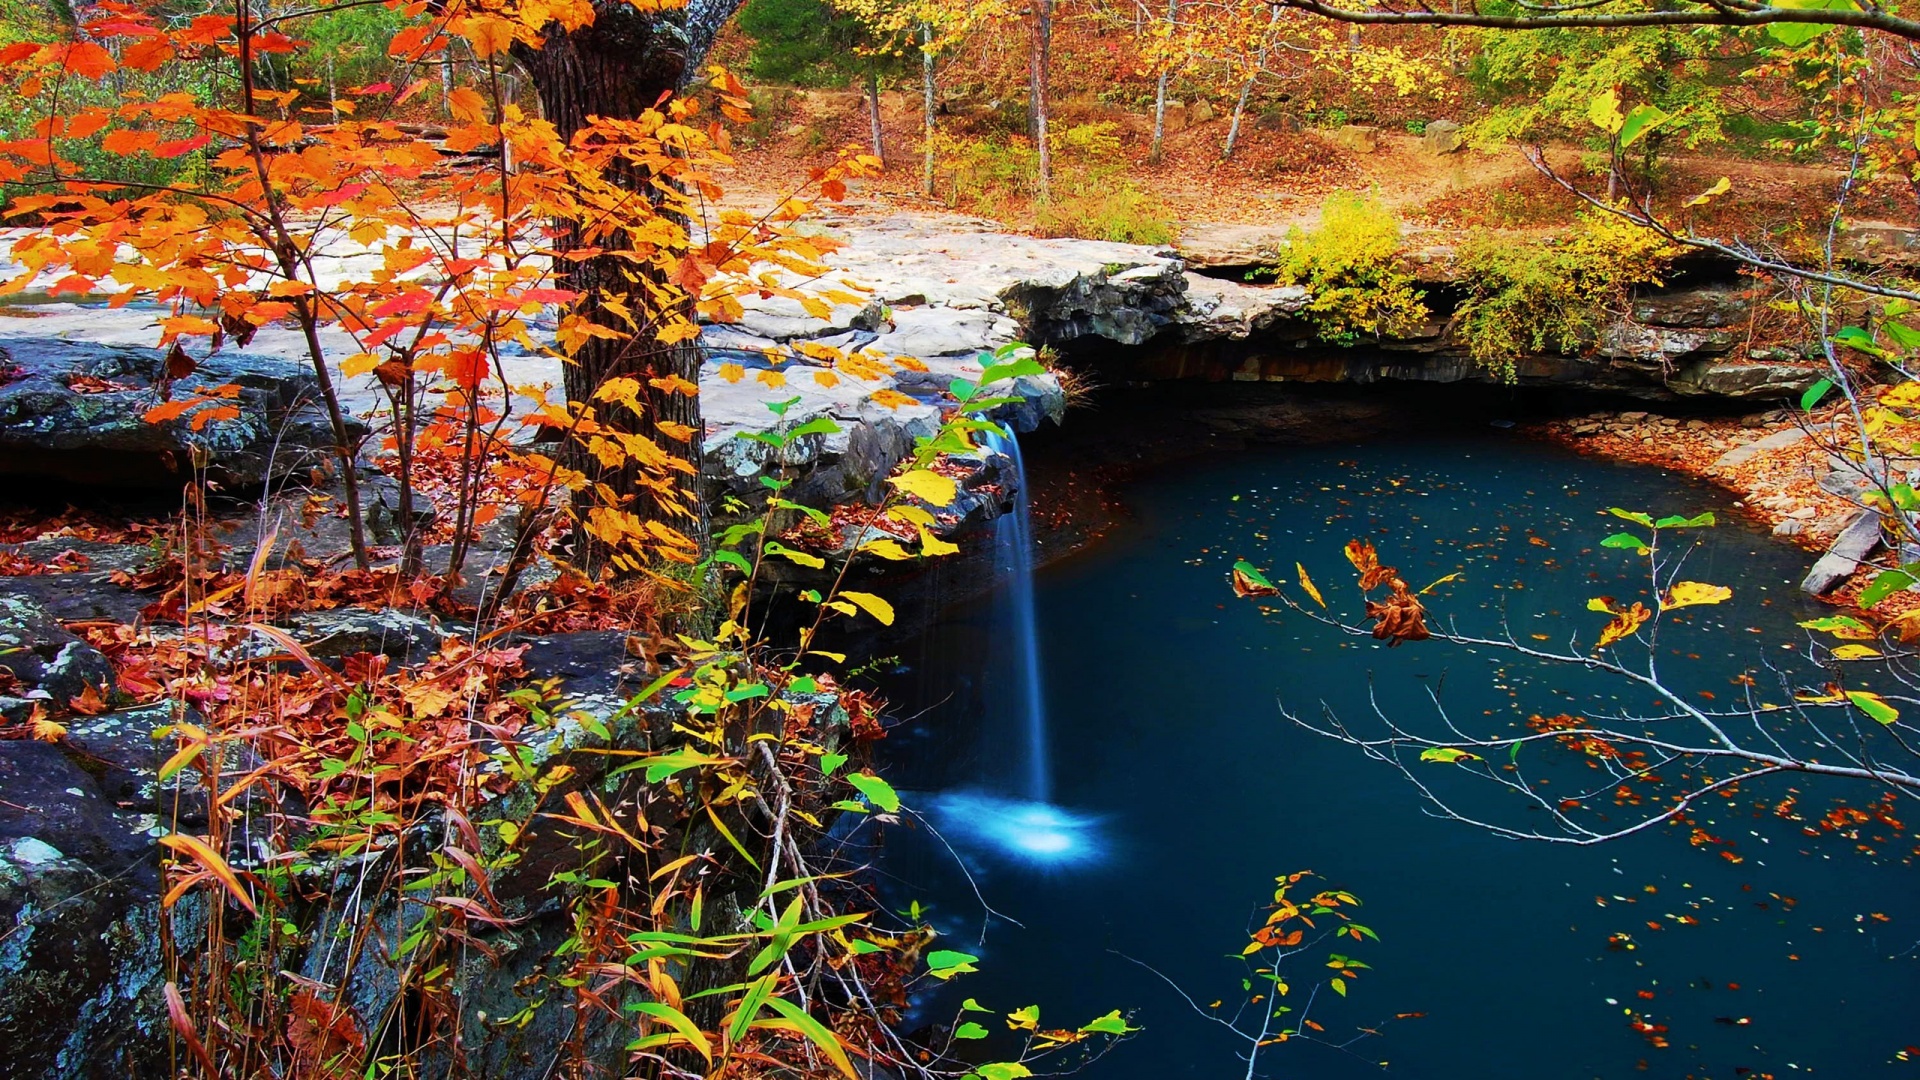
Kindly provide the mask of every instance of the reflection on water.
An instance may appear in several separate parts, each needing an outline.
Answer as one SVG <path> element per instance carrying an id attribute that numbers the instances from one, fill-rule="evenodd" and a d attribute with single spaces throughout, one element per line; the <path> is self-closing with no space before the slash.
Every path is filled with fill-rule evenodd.
<path id="1" fill-rule="evenodd" d="M 1528 716 L 1657 713 L 1652 692 L 1577 670 L 1430 642 L 1390 650 L 1233 598 L 1226 575 L 1237 557 L 1289 577 L 1301 561 L 1333 604 L 1357 614 L 1343 543 L 1365 537 L 1416 586 L 1462 572 L 1427 598 L 1435 619 L 1484 636 L 1508 629 L 1523 643 L 1591 641 L 1603 618 L 1585 609 L 1593 595 L 1653 601 L 1636 559 L 1598 544 L 1621 524 L 1606 508 L 1723 514 L 1686 562 L 1687 578 L 1734 586 L 1727 604 L 1684 611 L 1658 638 L 1662 673 L 1691 700 L 1727 707 L 1748 693 L 1745 672 L 1778 693 L 1777 664 L 1802 684 L 1825 677 L 1798 658 L 1806 636 L 1793 623 L 1828 612 L 1796 591 L 1808 557 L 1737 521 L 1724 495 L 1651 470 L 1585 460 L 1491 432 L 1486 438 L 1250 452 L 1141 483 L 1128 496 L 1136 517 L 1115 541 L 1036 577 L 1035 600 L 1053 754 L 1053 795 L 1041 805 L 981 792 L 1024 792 L 1029 732 L 981 683 L 998 628 L 991 602 L 954 612 L 903 657 L 911 670 L 884 688 L 898 715 L 924 714 L 881 743 L 885 775 L 917 800 L 955 850 L 911 824 L 887 831 L 882 869 L 895 910 L 919 900 L 981 963 L 921 1003 L 930 1022 L 970 997 L 998 1010 L 1038 1003 L 1055 1022 L 1080 1022 L 1119 1006 L 1146 1030 L 1083 1072 L 1089 1080 L 1206 1079 L 1245 1073 L 1234 1043 L 1129 957 L 1151 965 L 1202 1003 L 1238 1000 L 1245 967 L 1235 958 L 1279 874 L 1307 868 L 1365 901 L 1359 917 L 1382 939 L 1339 949 L 1370 965 L 1342 999 L 1322 994 L 1313 1015 L 1334 1036 L 1380 1031 L 1343 1051 L 1294 1041 L 1263 1053 L 1261 1074 L 1325 1080 L 1393 1075 L 1448 1080 L 1912 1076 L 1905 1047 L 1920 1043 L 1920 890 L 1913 889 L 1914 830 L 1875 819 L 1843 833 L 1822 823 L 1841 802 L 1868 808 L 1881 793 L 1840 782 L 1784 778 L 1702 801 L 1692 821 L 1590 849 L 1516 842 L 1424 814 L 1419 793 L 1354 750 L 1287 724 L 1275 704 L 1364 723 L 1374 709 L 1430 729 L 1439 699 L 1453 719 L 1490 734 L 1525 732 Z M 1418 774 L 1473 811 L 1527 827 L 1536 813 L 1451 765 Z M 1544 752 L 1521 763 L 1543 792 L 1575 794 L 1595 781 L 1577 757 L 1552 770 Z M 977 948 L 982 900 L 1006 916 Z M 1325 962 L 1324 948 L 1296 958 L 1303 986 Z M 1607 803 L 1604 811 L 1623 823 L 1645 807 Z"/>

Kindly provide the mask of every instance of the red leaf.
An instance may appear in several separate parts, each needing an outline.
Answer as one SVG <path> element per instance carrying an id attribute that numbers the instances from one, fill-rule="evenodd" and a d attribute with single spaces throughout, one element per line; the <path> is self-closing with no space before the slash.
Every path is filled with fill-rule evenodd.
<path id="1" fill-rule="evenodd" d="M 117 66 L 112 56 L 104 47 L 92 42 L 81 41 L 69 45 L 63 61 L 63 70 L 89 79 L 97 79 L 113 72 Z"/>
<path id="2" fill-rule="evenodd" d="M 211 140 L 210 136 L 204 133 L 193 138 L 161 142 L 153 150 L 154 156 L 162 158 L 174 158 L 202 148 L 210 144 Z"/>
<path id="3" fill-rule="evenodd" d="M 141 71 L 155 71 L 162 65 L 175 57 L 172 45 L 162 37 L 138 42 L 123 50 L 121 63 L 125 67 Z"/>
<path id="4" fill-rule="evenodd" d="M 432 304 L 432 294 L 425 290 L 417 289 L 393 297 L 374 307 L 370 313 L 373 318 L 382 319 L 409 314 L 415 314 L 425 310 Z"/>
<path id="5" fill-rule="evenodd" d="M 126 129 L 117 129 L 108 133 L 102 140 L 102 148 L 110 153 L 118 155 L 128 155 L 144 150 L 151 150 L 157 143 L 157 136 L 155 132 Z"/>

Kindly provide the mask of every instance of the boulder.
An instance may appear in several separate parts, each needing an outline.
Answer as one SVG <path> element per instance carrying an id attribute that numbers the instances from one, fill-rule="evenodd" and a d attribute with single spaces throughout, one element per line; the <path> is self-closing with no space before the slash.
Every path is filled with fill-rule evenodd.
<path id="1" fill-rule="evenodd" d="M 1217 114 L 1210 102 L 1203 98 L 1194 102 L 1188 109 L 1188 119 L 1191 124 L 1196 125 L 1209 123 L 1216 119 Z"/>
<path id="2" fill-rule="evenodd" d="M 0 741 L 0 893 L 0 1044 L 7 1047 L 5 1075 L 26 1080 L 156 1077 L 167 1075 L 167 1016 L 162 993 L 167 976 L 160 945 L 159 862 L 154 839 L 172 811 L 176 790 L 154 779 L 167 751 L 149 737 L 153 728 L 169 720 L 168 706 L 91 717 L 72 724 L 62 745 L 28 740 Z M 173 909 L 174 930 L 187 940 L 203 915 L 198 896 L 190 895 Z"/>
<path id="3" fill-rule="evenodd" d="M 1184 130 L 1189 126 L 1191 119 L 1188 107 L 1180 101 L 1170 100 L 1166 102 L 1162 121 L 1164 134 L 1172 134 Z"/>
<path id="4" fill-rule="evenodd" d="M 332 457 L 333 438 L 311 370 L 286 359 L 223 352 L 201 361 L 194 371 L 173 381 L 169 394 L 174 401 L 237 386 L 237 395 L 225 400 L 239 415 L 196 424 L 192 414 L 156 422 L 145 417 L 159 403 L 166 357 L 154 349 L 17 336 L 0 343 L 0 474 L 122 488 L 174 488 L 193 476 L 196 458 L 204 461 L 208 478 L 227 487 L 255 487 L 290 473 L 303 472 Z M 355 421 L 356 435 L 367 430 Z"/>
<path id="5" fill-rule="evenodd" d="M 1459 124 L 1448 120 L 1436 120 L 1428 123 L 1423 130 L 1422 139 L 1422 146 L 1427 152 L 1438 155 L 1452 154 L 1464 148 L 1464 141 Z"/>
<path id="6" fill-rule="evenodd" d="M 1821 377 L 1823 369 L 1815 365 L 1716 361 L 1700 361 L 1686 365 L 1669 380 L 1670 388 L 1683 395 L 1706 395 L 1733 399 L 1766 397 L 1785 398 L 1800 394 Z"/>
<path id="7" fill-rule="evenodd" d="M 1855 514 L 1824 555 L 1816 562 L 1802 582 L 1803 592 L 1822 596 L 1846 580 L 1858 570 L 1863 561 L 1882 545 L 1883 538 L 1880 514 L 1871 510 L 1861 510 Z"/>
<path id="8" fill-rule="evenodd" d="M 1332 130 L 1328 136 L 1335 145 L 1352 153 L 1374 153 L 1378 146 L 1378 127 L 1363 125 L 1346 125 Z"/>
<path id="9" fill-rule="evenodd" d="M 0 716 L 16 722 L 29 718 L 37 701 L 62 710 L 70 700 L 83 694 L 90 686 L 104 698 L 113 685 L 114 673 L 105 656 L 85 641 L 67 630 L 40 605 L 19 595 L 0 595 Z"/>

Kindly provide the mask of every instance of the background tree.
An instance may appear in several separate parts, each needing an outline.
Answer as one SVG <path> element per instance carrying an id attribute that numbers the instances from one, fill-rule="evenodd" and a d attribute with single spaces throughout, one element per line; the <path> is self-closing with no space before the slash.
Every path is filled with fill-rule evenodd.
<path id="1" fill-rule="evenodd" d="M 862 12 L 819 0 L 748 0 L 739 15 L 739 27 L 753 38 L 750 72 L 760 80 L 806 87 L 834 87 L 858 84 L 865 91 L 870 122 L 870 143 L 873 156 L 885 160 L 880 93 L 883 81 L 899 77 L 906 69 L 904 36 L 911 32 L 905 27 L 883 29 L 882 22 L 862 17 Z"/>

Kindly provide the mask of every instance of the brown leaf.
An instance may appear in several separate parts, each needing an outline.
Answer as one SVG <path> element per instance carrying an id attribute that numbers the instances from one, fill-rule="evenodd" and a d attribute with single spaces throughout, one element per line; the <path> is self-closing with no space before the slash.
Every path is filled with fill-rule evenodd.
<path id="1" fill-rule="evenodd" d="M 346 1080 L 359 1074 L 364 1040 L 352 1011 L 339 1004 L 323 1000 L 310 990 L 299 989 L 289 998 L 286 1038 L 296 1057 L 295 1074 L 335 1080 Z"/>
<path id="2" fill-rule="evenodd" d="M 1232 570 L 1232 586 L 1236 595 L 1241 598 L 1279 595 L 1279 589 L 1271 585 L 1255 581 L 1237 566 Z"/>
<path id="3" fill-rule="evenodd" d="M 1387 640 L 1391 648 L 1405 641 L 1427 640 L 1431 635 L 1425 624 L 1425 609 L 1401 579 L 1394 578 L 1389 583 L 1392 592 L 1382 601 L 1368 601 L 1365 610 L 1366 617 L 1377 621 L 1372 633 L 1376 639 Z"/>
<path id="4" fill-rule="evenodd" d="M 1397 572 L 1394 568 L 1380 565 L 1375 546 L 1369 542 L 1356 539 L 1348 542 L 1344 549 L 1347 557 L 1359 573 L 1359 587 L 1365 592 L 1397 579 Z"/>
<path id="5" fill-rule="evenodd" d="M 378 365 L 373 369 L 373 373 L 381 384 L 390 387 L 398 387 L 406 385 L 411 379 L 412 372 L 409 366 L 397 360 L 391 360 Z"/>

